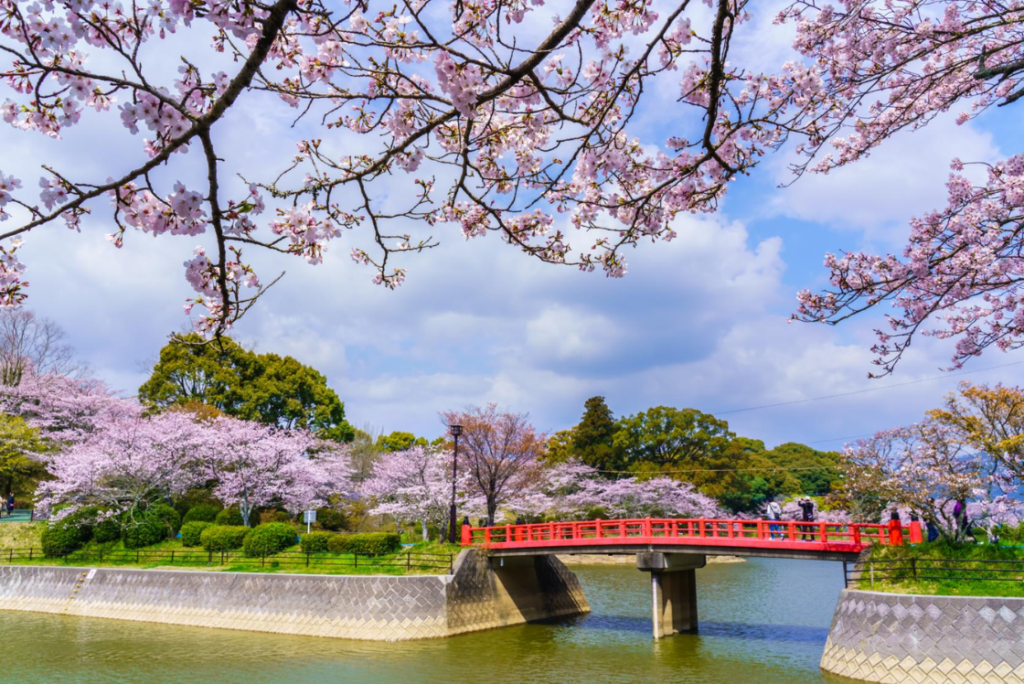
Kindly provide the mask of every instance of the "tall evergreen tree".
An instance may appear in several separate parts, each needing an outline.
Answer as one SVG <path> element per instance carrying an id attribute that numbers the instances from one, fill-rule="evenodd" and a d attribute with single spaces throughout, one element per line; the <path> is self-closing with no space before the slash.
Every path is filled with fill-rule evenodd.
<path id="1" fill-rule="evenodd" d="M 579 424 L 574 431 L 572 443 L 573 454 L 582 462 L 599 470 L 609 471 L 622 469 L 624 464 L 621 455 L 621 450 L 614 447 L 613 440 L 618 426 L 603 396 L 595 396 L 586 400 L 584 414 Z"/>

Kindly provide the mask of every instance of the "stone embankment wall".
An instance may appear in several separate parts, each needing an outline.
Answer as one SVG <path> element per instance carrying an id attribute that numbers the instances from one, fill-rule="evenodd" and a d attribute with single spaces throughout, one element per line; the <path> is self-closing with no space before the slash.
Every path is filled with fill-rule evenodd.
<path id="1" fill-rule="evenodd" d="M 515 569 L 491 568 L 491 561 L 475 550 L 462 552 L 450 576 L 331 576 L 50 567 L 0 566 L 0 609 L 267 632 L 367 640 L 404 640 L 434 638 L 516 624 L 538 619 L 573 615 L 590 611 L 576 577 L 555 559 L 541 558 Z"/>
<path id="2" fill-rule="evenodd" d="M 1024 598 L 987 598 L 910 595 L 844 590 L 837 605 L 821 664 L 825 671 L 851 678 L 873 682 L 931 682 L 946 684 L 978 683 L 1019 684 L 1024 681 Z"/>

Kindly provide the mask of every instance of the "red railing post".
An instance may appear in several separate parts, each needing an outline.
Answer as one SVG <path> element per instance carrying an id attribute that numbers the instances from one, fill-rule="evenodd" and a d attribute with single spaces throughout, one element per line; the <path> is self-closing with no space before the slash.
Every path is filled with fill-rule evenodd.
<path id="1" fill-rule="evenodd" d="M 647 518 L 642 521 L 642 535 L 646 538 L 652 537 L 651 518 Z"/>
<path id="2" fill-rule="evenodd" d="M 858 545 L 862 545 L 861 537 L 860 526 L 856 524 L 850 524 L 850 529 L 852 533 L 852 539 L 854 544 Z"/>
<path id="3" fill-rule="evenodd" d="M 470 525 L 462 525 L 461 530 L 461 546 L 467 546 L 471 545 L 472 541 L 472 529 Z"/>
<path id="4" fill-rule="evenodd" d="M 827 543 L 827 531 L 825 522 L 819 523 L 820 537 L 820 543 Z"/>
<path id="5" fill-rule="evenodd" d="M 505 542 L 511 542 L 515 541 L 514 535 L 513 528 L 511 524 L 507 524 L 505 530 Z"/>
<path id="6" fill-rule="evenodd" d="M 704 530 L 705 524 L 705 520 L 702 516 L 698 521 L 698 532 L 697 536 L 700 538 L 704 538 L 705 528 Z"/>
<path id="7" fill-rule="evenodd" d="M 796 527 L 794 522 L 791 521 L 787 523 L 789 540 L 792 541 L 796 541 Z"/>
<path id="8" fill-rule="evenodd" d="M 484 528 L 484 543 L 489 546 L 491 542 L 491 528 L 487 527 L 488 528 Z"/>
<path id="9" fill-rule="evenodd" d="M 598 540 L 602 538 L 601 520 L 599 517 L 595 522 L 595 536 Z"/>

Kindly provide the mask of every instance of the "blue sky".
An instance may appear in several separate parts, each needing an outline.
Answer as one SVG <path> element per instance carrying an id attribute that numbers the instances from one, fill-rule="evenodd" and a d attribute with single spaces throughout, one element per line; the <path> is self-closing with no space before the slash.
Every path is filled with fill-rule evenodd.
<path id="1" fill-rule="evenodd" d="M 366 234 L 346 234 L 317 268 L 294 259 L 256 258 L 265 279 L 283 268 L 288 275 L 235 330 L 235 338 L 260 350 L 292 355 L 324 372 L 346 404 L 349 419 L 358 426 L 436 436 L 441 430 L 438 411 L 494 401 L 509 409 L 530 412 L 539 430 L 552 431 L 574 425 L 587 397 L 602 393 L 617 416 L 664 404 L 716 412 L 939 378 L 875 392 L 754 411 L 723 414 L 738 433 L 773 444 L 794 440 L 837 449 L 845 438 L 916 420 L 961 380 L 1024 383 L 1024 365 L 984 370 L 1023 360 L 1023 355 L 992 352 L 968 365 L 965 376 L 944 375 L 952 345 L 920 339 L 894 377 L 869 382 L 873 319 L 855 320 L 839 329 L 787 323 L 798 289 L 824 285 L 823 253 L 845 249 L 899 250 L 911 216 L 942 205 L 950 159 L 996 160 L 1020 151 L 1019 109 L 994 112 L 959 128 L 946 116 L 923 130 L 896 139 L 859 164 L 824 177 L 806 177 L 787 189 L 786 151 L 766 159 L 751 177 L 735 183 L 717 215 L 680 219 L 676 242 L 642 246 L 629 255 L 630 273 L 622 281 L 536 263 L 490 236 L 466 243 L 454 225 L 430 230 L 443 243 L 439 249 L 406 259 L 409 280 L 394 293 L 372 285 L 370 272 L 347 258 L 352 245 L 365 246 Z M 31 309 L 58 322 L 99 376 L 126 393 L 134 393 L 169 333 L 186 325 L 181 304 L 189 294 L 182 267 L 196 240 L 129 235 L 125 249 L 116 252 L 102 236 L 110 230 L 101 204 L 79 235 L 55 225 L 25 241 Z M 124 138 L 115 115 L 72 129 L 60 143 L 10 129 L 0 129 L 0 171 L 17 174 L 32 189 L 44 161 L 92 178 L 112 175 L 109 165 L 138 156 L 139 138 Z M 232 170 L 254 177 L 293 153 L 292 112 L 250 97 L 216 133 Z M 764 29 L 745 48 L 750 55 L 784 56 L 788 50 L 786 34 Z M 651 142 L 662 139 L 674 124 L 661 120 L 642 129 Z M 196 154 L 180 162 L 185 177 L 195 174 Z"/>

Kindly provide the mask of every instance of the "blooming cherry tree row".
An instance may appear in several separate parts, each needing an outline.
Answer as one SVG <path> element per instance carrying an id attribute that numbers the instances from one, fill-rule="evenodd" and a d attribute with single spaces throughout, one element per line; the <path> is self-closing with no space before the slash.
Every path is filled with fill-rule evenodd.
<path id="1" fill-rule="evenodd" d="M 63 516 L 83 506 L 97 505 L 114 514 L 165 501 L 197 487 L 212 487 L 214 495 L 227 506 L 237 506 L 246 525 L 250 525 L 252 512 L 258 507 L 281 506 L 293 513 L 326 505 L 331 496 L 352 497 L 350 460 L 341 445 L 319 440 L 303 430 L 286 430 L 227 417 L 204 420 L 187 411 L 171 410 L 148 416 L 138 404 L 112 396 L 90 384 L 73 383 L 65 387 L 93 390 L 69 395 L 67 401 L 59 401 L 48 392 L 62 385 L 55 379 L 24 382 L 6 398 L 20 408 L 30 424 L 41 427 L 53 448 L 41 457 L 52 478 L 39 484 L 37 506 L 42 512 L 57 511 Z"/>

